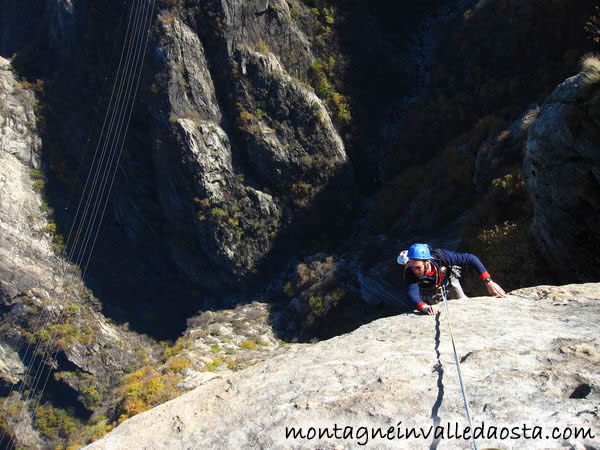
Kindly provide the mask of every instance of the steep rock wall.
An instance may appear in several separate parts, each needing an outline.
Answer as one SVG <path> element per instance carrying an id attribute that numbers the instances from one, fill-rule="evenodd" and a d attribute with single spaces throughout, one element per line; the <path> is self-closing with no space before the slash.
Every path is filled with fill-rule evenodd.
<path id="1" fill-rule="evenodd" d="M 55 381 L 48 372 L 70 372 L 62 381 L 76 396 L 91 387 L 102 393 L 121 374 L 132 365 L 140 362 L 139 350 L 144 349 L 151 355 L 153 349 L 147 340 L 108 323 L 99 311 L 98 304 L 81 280 L 79 271 L 61 258 L 60 248 L 51 214 L 40 193 L 43 189 L 44 179 L 41 169 L 42 142 L 36 129 L 35 100 L 33 93 L 27 84 L 16 79 L 7 60 L 0 58 L 0 113 L 3 119 L 0 131 L 0 262 L 0 308 L 2 312 L 0 344 L 3 362 L 0 366 L 0 386 L 3 396 L 12 393 L 11 401 L 35 402 L 31 395 L 25 395 L 25 386 L 37 393 L 48 384 L 43 379 L 51 378 L 47 390 L 52 391 Z M 11 417 L 2 427 L 20 443 L 26 445 L 37 445 L 40 441 L 30 429 L 31 421 L 27 409 L 22 409 L 17 416 Z M 86 378 L 86 386 L 81 385 L 80 377 Z"/>
<path id="2" fill-rule="evenodd" d="M 599 276 L 600 225 L 597 219 L 600 209 L 600 111 L 597 106 L 600 96 L 597 85 L 588 82 L 586 73 L 582 72 L 559 85 L 542 106 L 537 118 L 530 127 L 526 144 L 523 169 L 535 211 L 532 230 L 539 247 L 557 272 L 567 273 L 581 280 L 596 280 Z"/>

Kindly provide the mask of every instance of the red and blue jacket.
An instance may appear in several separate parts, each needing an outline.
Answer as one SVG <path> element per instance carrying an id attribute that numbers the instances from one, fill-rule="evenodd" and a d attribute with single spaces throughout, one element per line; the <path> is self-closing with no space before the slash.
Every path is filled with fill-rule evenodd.
<path id="1" fill-rule="evenodd" d="M 425 286 L 429 288 L 445 285 L 449 276 L 451 270 L 451 266 L 464 266 L 470 264 L 478 271 L 482 280 L 486 280 L 490 275 L 478 257 L 470 253 L 461 253 L 443 249 L 437 249 L 432 252 L 432 258 L 431 260 L 433 267 L 432 271 L 419 278 L 415 275 L 411 269 L 407 268 L 405 272 L 408 298 L 420 312 L 420 309 L 428 303 L 422 301 L 420 293 L 420 288 Z"/>

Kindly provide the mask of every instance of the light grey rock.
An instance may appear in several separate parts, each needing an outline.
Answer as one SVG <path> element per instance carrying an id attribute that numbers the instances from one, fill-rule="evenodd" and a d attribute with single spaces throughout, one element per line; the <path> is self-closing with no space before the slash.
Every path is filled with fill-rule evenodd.
<path id="1" fill-rule="evenodd" d="M 275 186 L 279 189 L 289 189 L 290 179 L 300 178 L 313 183 L 319 172 L 333 172 L 338 168 L 343 169 L 348 162 L 343 143 L 337 132 L 323 103 L 314 92 L 284 71 L 277 58 L 271 53 L 265 54 L 242 47 L 235 55 L 241 74 L 240 95 L 249 109 L 257 108 L 246 112 L 257 117 L 244 130 L 247 134 L 248 152 L 249 162 L 263 183 L 268 186 Z M 318 158 L 322 158 L 328 163 L 326 171 L 314 161 Z M 257 116 L 259 108 L 266 113 L 264 118 Z"/>
<path id="2" fill-rule="evenodd" d="M 22 282 L 26 282 L 29 287 L 37 286 L 42 279 L 47 287 L 53 282 L 51 273 L 47 268 L 57 264 L 47 235 L 40 230 L 48 223 L 40 210 L 41 200 L 39 195 L 33 188 L 32 169 L 40 167 L 40 154 L 41 142 L 36 127 L 33 93 L 16 80 L 7 61 L 2 58 L 0 72 L 0 241 L 0 260 L 5 261 L 0 266 L 0 286 L 7 296 L 16 296 L 20 291 Z"/>
<path id="3" fill-rule="evenodd" d="M 2 408 L 5 410 L 10 410 L 11 414 L 6 415 L 8 434 L 1 433 L 2 438 L 1 442 L 5 444 L 7 449 L 11 447 L 11 437 L 13 444 L 29 449 L 39 449 L 43 448 L 43 442 L 38 433 L 33 426 L 33 420 L 25 406 L 33 402 L 31 400 L 26 403 L 22 401 L 21 395 L 14 391 L 9 397 L 3 400 Z"/>
<path id="4" fill-rule="evenodd" d="M 185 377 L 182 381 L 177 384 L 178 387 L 185 390 L 189 390 L 194 389 L 206 383 L 215 378 L 219 378 L 218 374 L 210 372 L 206 372 L 186 371 L 190 373 L 185 373 Z"/>
<path id="5" fill-rule="evenodd" d="M 25 373 L 26 369 L 19 356 L 13 349 L 5 345 L 0 342 L 0 378 L 2 378 L 5 385 L 9 385 L 14 386 L 20 381 Z"/>
<path id="6" fill-rule="evenodd" d="M 171 121 L 180 118 L 195 118 L 212 121 L 218 124 L 221 119 L 221 112 L 216 97 L 216 92 L 202 45 L 196 33 L 177 17 L 169 15 L 169 20 L 163 18 L 161 22 L 163 30 L 159 52 L 164 55 L 166 61 L 169 80 L 168 87 L 168 97 L 170 108 Z"/>
<path id="7" fill-rule="evenodd" d="M 598 279 L 600 275 L 600 257 L 598 250 L 600 243 L 600 222 L 596 219 L 600 213 L 600 180 L 597 176 L 600 165 L 600 112 L 596 106 L 600 98 L 597 90 L 586 85 L 584 72 L 568 79 L 554 90 L 542 107 L 537 118 L 530 127 L 524 155 L 523 172 L 535 211 L 532 227 L 532 233 L 549 263 L 559 273 L 568 273 L 570 277 L 582 280 Z"/>
<path id="8" fill-rule="evenodd" d="M 304 74 L 314 59 L 311 40 L 302 32 L 291 15 L 290 7 L 300 9 L 307 8 L 301 2 L 282 0 L 266 0 L 242 2 L 237 0 L 221 0 L 214 5 L 215 11 L 223 17 L 224 36 L 227 44 L 227 50 L 230 57 L 234 54 L 239 45 L 244 45 L 255 47 L 260 43 L 268 46 L 274 54 L 280 55 L 286 68 L 292 75 L 297 76 Z"/>
<path id="9" fill-rule="evenodd" d="M 348 334 L 314 344 L 287 345 L 284 352 L 245 370 L 209 381 L 190 393 L 127 420 L 106 436 L 88 447 L 95 449 L 133 448 L 294 448 L 360 448 L 365 441 L 357 438 L 358 427 L 381 428 L 385 434 L 389 428 L 419 427 L 467 425 L 453 354 L 446 313 L 439 316 L 407 314 L 377 320 Z M 597 369 L 600 358 L 600 342 L 597 331 L 600 324 L 600 284 L 549 286 L 520 289 L 503 299 L 481 297 L 450 302 L 450 313 L 474 426 L 519 427 L 543 427 L 540 440 L 486 438 L 478 440 L 479 448 L 511 446 L 527 448 L 597 447 L 600 443 L 600 375 Z M 350 439 L 286 439 L 286 427 L 331 427 L 354 426 L 354 437 Z M 369 448 L 424 448 L 437 443 L 430 437 L 407 439 L 368 439 Z M 576 426 L 591 430 L 595 438 L 545 439 L 555 426 L 562 430 Z M 463 438 L 438 441 L 443 448 L 469 448 L 472 444 Z"/>
<path id="10" fill-rule="evenodd" d="M 231 149 L 228 137 L 222 129 L 212 122 L 195 122 L 189 119 L 179 119 L 177 123 L 180 136 L 185 143 L 184 166 L 188 171 L 190 176 L 194 178 L 196 187 L 200 193 L 207 197 L 214 197 L 218 200 L 223 201 L 225 190 L 232 182 L 233 171 L 231 157 Z"/>

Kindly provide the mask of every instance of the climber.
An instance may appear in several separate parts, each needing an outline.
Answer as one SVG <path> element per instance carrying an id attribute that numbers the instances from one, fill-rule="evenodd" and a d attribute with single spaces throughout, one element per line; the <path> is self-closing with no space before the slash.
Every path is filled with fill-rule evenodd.
<path id="1" fill-rule="evenodd" d="M 441 301 L 440 288 L 449 290 L 450 298 L 466 298 L 458 280 L 460 276 L 460 268 L 469 263 L 476 268 L 480 274 L 480 278 L 484 281 L 489 294 L 498 297 L 505 297 L 505 292 L 498 284 L 492 281 L 491 277 L 479 259 L 475 255 L 468 253 L 460 253 L 442 249 L 431 250 L 429 246 L 417 243 L 411 246 L 406 253 L 402 252 L 398 258 L 398 262 L 406 265 L 405 273 L 407 285 L 407 292 L 409 300 L 415 305 L 417 310 L 431 315 L 438 313 L 432 305 Z"/>

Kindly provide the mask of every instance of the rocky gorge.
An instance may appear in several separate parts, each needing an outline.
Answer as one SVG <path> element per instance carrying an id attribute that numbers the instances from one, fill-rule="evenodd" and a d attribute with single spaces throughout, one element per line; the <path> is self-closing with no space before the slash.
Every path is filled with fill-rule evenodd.
<path id="1" fill-rule="evenodd" d="M 1 1 L 0 76 L 0 270 L 2 438 L 24 447 L 83 446 L 122 422 L 113 438 L 126 443 L 128 429 L 143 418 L 167 425 L 142 412 L 195 388 L 183 397 L 220 398 L 223 380 L 249 380 L 236 396 L 242 400 L 265 373 L 278 374 L 289 365 L 316 367 L 324 376 L 338 358 L 332 352 L 398 322 L 425 341 L 434 341 L 416 322 L 425 317 L 396 314 L 407 310 L 395 254 L 415 239 L 479 254 L 497 280 L 510 291 L 524 286 L 597 281 L 598 211 L 598 94 L 600 63 L 594 56 L 577 62 L 593 45 L 583 26 L 594 12 L 588 2 L 468 2 L 430 1 L 403 7 L 389 1 L 373 6 L 361 1 L 156 1 L 147 31 L 148 42 L 139 87 L 102 225 L 96 229 L 98 242 L 86 265 L 75 257 L 71 232 L 83 223 L 76 206 L 95 158 L 92 153 L 114 87 L 119 53 L 134 32 L 126 23 L 146 2 L 29 1 L 19 4 Z M 561 354 L 542 369 L 549 381 L 558 424 L 597 425 L 596 409 L 558 406 L 570 388 L 594 402 L 598 381 L 586 361 L 595 361 L 596 343 L 587 324 L 577 324 L 581 336 L 556 327 L 556 335 L 544 335 L 535 359 Z M 542 307 L 539 325 L 563 322 L 563 302 L 574 303 L 594 324 L 594 286 L 534 287 L 522 297 Z M 341 400 L 311 415 L 307 402 L 296 403 L 304 424 L 317 417 L 379 417 L 367 399 Z M 256 431 L 277 427 L 264 421 L 231 435 L 227 445 L 286 446 L 279 436 Z M 358 366 L 346 359 L 331 382 L 357 394 L 357 382 L 379 370 L 375 361 Z M 495 320 L 509 316 L 508 303 L 525 318 L 537 314 L 511 298 L 504 306 L 489 298 L 473 300 Z M 316 399 L 333 386 L 315 379 L 275 387 L 281 406 L 290 394 L 311 398 L 312 381 L 325 386 Z M 507 47 L 529 40 L 519 71 L 508 69 L 505 51 L 491 39 L 500 30 Z M 519 341 L 530 342 L 525 320 L 506 334 L 505 348 L 478 348 L 474 354 L 500 354 Z M 190 435 L 168 436 L 186 447 L 199 438 L 211 442 L 205 430 L 180 417 Z M 456 303 L 460 333 L 478 339 L 467 323 L 468 303 Z M 201 420 L 224 432 L 228 422 L 212 405 Z M 485 421 L 515 418 L 519 408 L 503 398 L 505 415 L 494 416 L 483 404 Z M 406 357 L 373 345 L 366 353 L 384 352 L 399 369 L 406 366 Z M 406 404 L 421 387 L 408 383 L 393 403 Z M 515 404 L 530 404 L 530 417 L 542 417 L 548 407 L 520 397 Z M 527 366 L 525 378 L 541 370 L 523 353 L 511 362 Z M 506 390 L 515 372 L 494 374 Z M 435 377 L 424 357 L 417 371 Z M 560 370 L 557 365 L 581 374 L 580 380 Z M 477 295 L 481 286 L 468 283 L 469 294 Z M 458 420 L 458 406 L 443 416 Z M 231 405 L 231 421 L 243 422 Z M 168 403 L 185 412 L 189 403 Z M 483 359 L 475 374 L 485 374 Z"/>

